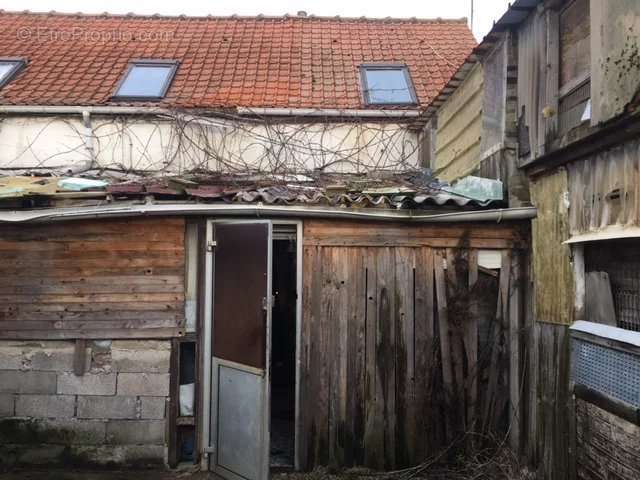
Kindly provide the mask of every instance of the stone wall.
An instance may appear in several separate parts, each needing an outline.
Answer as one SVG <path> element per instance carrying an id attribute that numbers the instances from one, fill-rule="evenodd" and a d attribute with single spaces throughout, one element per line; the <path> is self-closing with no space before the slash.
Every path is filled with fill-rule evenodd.
<path id="1" fill-rule="evenodd" d="M 584 400 L 576 399 L 576 467 L 578 479 L 583 480 L 603 479 L 628 480 L 637 480 L 640 476 L 640 426 L 616 416 Z"/>
<path id="2" fill-rule="evenodd" d="M 117 341 L 95 341 L 87 343 L 85 375 L 77 376 L 73 373 L 74 341 L 0 341 L 0 469 L 7 469 L 15 465 L 38 464 L 55 464 L 110 467 L 125 465 L 141 467 L 159 466 L 166 463 L 166 409 L 169 393 L 169 366 L 171 345 L 169 341 L 150 341 L 121 340 Z"/>

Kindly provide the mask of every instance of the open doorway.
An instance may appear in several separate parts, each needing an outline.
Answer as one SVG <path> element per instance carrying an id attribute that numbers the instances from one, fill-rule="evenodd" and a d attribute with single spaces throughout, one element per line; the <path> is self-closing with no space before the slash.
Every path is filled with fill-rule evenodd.
<path id="1" fill-rule="evenodd" d="M 271 370 L 270 467 L 277 469 L 289 469 L 294 467 L 296 390 L 296 341 L 297 269 L 296 226 L 286 229 L 276 225 L 274 229 L 272 270 L 273 274 L 272 290 L 274 300 L 272 313 Z"/>

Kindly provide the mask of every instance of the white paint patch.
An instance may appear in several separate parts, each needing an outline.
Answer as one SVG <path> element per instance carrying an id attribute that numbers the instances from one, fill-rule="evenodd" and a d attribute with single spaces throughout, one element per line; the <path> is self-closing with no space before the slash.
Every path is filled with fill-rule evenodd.
<path id="1" fill-rule="evenodd" d="M 571 326 L 569 330 L 584 333 L 607 339 L 613 340 L 635 346 L 640 348 L 640 332 L 632 331 L 606 325 L 581 320 L 574 322 Z"/>

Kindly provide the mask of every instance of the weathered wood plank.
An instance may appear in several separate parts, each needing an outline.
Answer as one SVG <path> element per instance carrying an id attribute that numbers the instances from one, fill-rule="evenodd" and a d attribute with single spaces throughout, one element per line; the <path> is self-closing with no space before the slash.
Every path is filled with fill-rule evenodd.
<path id="1" fill-rule="evenodd" d="M 512 255 L 511 264 L 511 277 L 507 301 L 508 315 L 509 355 L 509 439 L 511 447 L 515 452 L 521 451 L 521 430 L 522 414 L 521 391 L 523 385 L 521 374 L 521 347 L 522 306 L 521 259 L 520 254 L 516 252 Z"/>
<path id="2" fill-rule="evenodd" d="M 449 328 L 446 283 L 443 263 L 446 257 L 446 252 L 440 251 L 436 251 L 434 258 L 434 269 L 438 322 L 438 326 L 440 345 L 440 351 L 445 402 L 449 405 L 449 400 L 454 398 L 454 375 L 451 354 L 451 341 Z M 445 420 L 445 438 L 447 442 L 453 439 L 454 432 L 454 428 L 451 422 L 451 412 L 447 412 Z"/>
<path id="3" fill-rule="evenodd" d="M 347 416 L 348 423 L 345 448 L 346 466 L 364 465 L 364 443 L 366 400 L 365 376 L 366 372 L 366 273 L 364 257 L 365 253 L 363 249 L 355 248 L 349 248 L 347 262 L 349 266 L 350 283 L 348 292 L 347 317 L 347 386 L 348 395 Z"/>
<path id="4" fill-rule="evenodd" d="M 131 268 L 123 267 L 104 266 L 92 267 L 78 267 L 71 263 L 68 265 L 44 272 L 40 271 L 41 275 L 37 275 L 35 269 L 26 269 L 18 267 L 14 267 L 10 268 L 3 266 L 2 271 L 4 275 L 19 279 L 32 279 L 35 281 L 42 279 L 52 279 L 52 281 L 60 281 L 59 279 L 94 277 L 106 276 L 104 277 L 121 276 L 129 279 L 137 276 L 147 278 L 156 275 L 166 276 L 167 275 L 178 275 L 183 274 L 184 270 L 183 265 L 168 267 L 151 266 L 147 265 L 130 267 Z"/>
<path id="5" fill-rule="evenodd" d="M 414 328 L 415 334 L 415 403 L 417 414 L 415 418 L 417 433 L 416 440 L 418 445 L 416 455 L 421 460 L 427 458 L 440 444 L 437 430 L 434 426 L 433 417 L 430 412 L 435 412 L 434 391 L 433 387 L 435 374 L 436 356 L 434 307 L 435 303 L 434 292 L 434 253 L 432 249 L 422 248 L 417 252 L 415 278 L 415 324 Z"/>
<path id="6" fill-rule="evenodd" d="M 395 223 L 386 223 L 314 220 L 305 222 L 304 241 L 306 245 L 320 244 L 330 246 L 400 246 L 411 247 L 428 246 L 451 247 L 459 246 L 460 238 L 466 238 L 471 245 L 480 248 L 508 248 L 514 245 L 525 246 L 527 231 L 525 223 L 494 224 L 449 224 L 445 226 L 436 224 L 426 225 L 411 225 Z"/>
<path id="7" fill-rule="evenodd" d="M 55 313 L 51 312 L 29 312 L 27 313 L 18 311 L 14 312 L 0 312 L 0 328 L 6 327 L 8 322 L 12 322 L 18 325 L 22 323 L 27 329 L 27 322 L 41 322 L 56 323 L 62 321 L 96 321 L 100 322 L 105 321 L 129 319 L 137 319 L 141 321 L 156 320 L 172 321 L 176 324 L 183 320 L 184 314 L 184 309 L 175 309 L 173 310 L 151 311 L 140 311 L 120 310 L 101 312 L 72 312 L 64 311 Z"/>
<path id="8" fill-rule="evenodd" d="M 177 337 L 184 334 L 183 328 L 173 327 L 171 328 L 139 328 L 109 329 L 99 330 L 95 329 L 53 330 L 2 330 L 2 339 L 19 340 L 45 340 L 68 339 L 76 339 L 80 338 L 89 339 L 118 339 L 122 338 L 133 339 L 159 339 Z"/>
<path id="9" fill-rule="evenodd" d="M 446 256 L 447 268 L 446 272 L 448 317 L 450 338 L 451 360 L 454 377 L 454 394 L 451 400 L 457 411 L 454 417 L 456 430 L 460 432 L 466 432 L 465 414 L 465 399 L 466 401 L 465 388 L 463 346 L 464 338 L 463 332 L 464 320 L 467 315 L 465 299 L 467 284 L 460 285 L 458 276 L 464 261 L 465 249 L 446 249 Z M 451 305 L 456 308 L 452 311 Z"/>
<path id="10" fill-rule="evenodd" d="M 0 251 L 4 260 L 0 265 L 0 338 L 48 338 L 45 332 L 49 329 L 52 338 L 97 338 L 91 329 L 98 329 L 100 338 L 109 338 L 109 331 L 121 336 L 126 329 L 153 330 L 154 335 L 180 332 L 184 323 L 184 245 L 185 223 L 183 218 L 153 218 L 145 219 L 76 221 L 47 225 L 11 225 L 0 229 Z"/>
<path id="11" fill-rule="evenodd" d="M 53 332 L 59 330 L 90 330 L 88 329 L 102 330 L 136 328 L 148 328 L 171 327 L 175 326 L 179 323 L 173 318 L 165 318 L 142 320 L 136 317 L 132 317 L 118 320 L 73 320 L 29 321 L 4 321 L 0 322 L 0 327 L 4 330 L 24 330 L 25 332 L 34 331 L 41 331 L 49 329 Z"/>
<path id="12" fill-rule="evenodd" d="M 103 294 L 140 293 L 155 293 L 160 289 L 165 293 L 182 293 L 185 287 L 181 284 L 170 285 L 166 284 L 160 286 L 156 284 L 129 284 L 126 282 L 111 282 L 113 283 L 95 284 L 78 284 L 72 285 L 57 283 L 42 285 L 34 285 L 0 286 L 0 296 L 22 296 L 45 295 L 49 296 L 60 295 L 68 295 L 81 296 L 90 295 L 97 290 Z"/>
<path id="13" fill-rule="evenodd" d="M 395 357 L 396 383 L 396 410 L 397 414 L 396 435 L 396 456 L 397 466 L 410 465 L 415 461 L 417 444 L 416 437 L 416 416 L 414 383 L 415 377 L 415 314 L 414 309 L 415 287 L 415 248 L 395 248 L 395 296 L 396 300 L 395 311 L 396 339 Z"/>
<path id="14" fill-rule="evenodd" d="M 351 282 L 348 257 L 349 249 L 343 248 L 327 249 L 324 256 L 325 262 L 324 266 L 325 282 L 328 293 L 325 309 L 327 316 L 327 325 L 329 337 L 329 393 L 329 464 L 336 467 L 345 465 L 345 449 L 347 421 L 346 416 L 347 390 L 347 332 L 349 292 Z"/>
<path id="15" fill-rule="evenodd" d="M 4 277 L 0 278 L 0 288 L 4 288 L 8 286 L 35 286 L 33 285 L 52 287 L 78 287 L 78 288 L 96 285 L 98 289 L 107 285 L 122 283 L 129 285 L 182 285 L 183 281 L 183 277 L 179 275 L 154 275 L 134 276 L 130 275 L 110 276 L 96 276 L 76 277 L 68 279 L 64 279 L 54 283 L 51 277 L 44 277 L 40 275 L 31 275 L 33 276 L 14 277 L 8 278 Z"/>
<path id="16" fill-rule="evenodd" d="M 145 293 L 141 294 L 123 293 L 106 294 L 98 293 L 83 295 L 55 295 L 51 294 L 35 295 L 0 295 L 0 303 L 9 304 L 43 304 L 52 303 L 57 304 L 86 303 L 90 302 L 95 303 L 105 302 L 110 303 L 121 303 L 125 309 L 127 302 L 148 302 L 161 303 L 182 301 L 184 298 L 184 291 L 177 293 Z"/>
<path id="17" fill-rule="evenodd" d="M 466 355 L 468 364 L 467 401 L 467 426 L 470 431 L 475 431 L 476 427 L 478 402 L 478 378 L 479 374 L 478 363 L 478 328 L 479 324 L 478 311 L 478 297 L 483 294 L 475 288 L 478 281 L 479 270 L 478 269 L 478 251 L 473 249 L 468 252 L 468 277 L 469 299 L 469 316 L 466 325 L 464 338 Z"/>
<path id="18" fill-rule="evenodd" d="M 376 350 L 377 381 L 380 386 L 377 407 L 381 408 L 384 436 L 384 465 L 386 469 L 392 468 L 396 463 L 395 431 L 396 427 L 396 372 L 395 365 L 396 331 L 394 315 L 396 300 L 395 296 L 396 290 L 394 259 L 394 250 L 390 248 L 384 248 L 379 251 L 378 262 L 378 288 L 377 292 L 378 298 L 378 308 Z"/>
<path id="19" fill-rule="evenodd" d="M 316 441 L 314 419 L 314 411 L 316 395 L 318 385 L 314 362 L 314 325 L 319 321 L 316 317 L 317 311 L 314 307 L 319 303 L 319 295 L 311 295 L 315 288 L 319 288 L 319 279 L 320 271 L 318 251 L 318 247 L 303 247 L 302 303 L 302 312 L 300 366 L 300 414 L 301 432 L 298 439 L 299 450 L 298 454 L 301 467 L 307 469 L 313 467 L 315 460 L 315 445 Z"/>
<path id="20" fill-rule="evenodd" d="M 365 398 L 366 402 L 365 417 L 365 464 L 373 468 L 384 469 L 384 426 L 382 422 L 383 408 L 382 388 L 377 373 L 377 355 L 379 303 L 378 288 L 379 249 L 365 249 L 366 281 L 367 298 L 365 332 L 366 343 L 365 348 L 365 362 L 366 366 L 365 387 Z"/>
<path id="21" fill-rule="evenodd" d="M 119 310 L 126 312 L 130 311 L 143 312 L 149 311 L 158 312 L 162 312 L 176 310 L 180 310 L 184 308 L 182 302 L 166 302 L 161 305 L 147 302 L 128 302 L 126 306 L 126 310 L 120 310 L 124 307 L 119 303 L 85 303 L 63 304 L 40 304 L 0 305 L 0 313 L 15 315 L 23 314 L 28 315 L 34 313 L 44 313 L 51 312 L 55 314 L 90 312 L 97 315 L 113 313 Z"/>

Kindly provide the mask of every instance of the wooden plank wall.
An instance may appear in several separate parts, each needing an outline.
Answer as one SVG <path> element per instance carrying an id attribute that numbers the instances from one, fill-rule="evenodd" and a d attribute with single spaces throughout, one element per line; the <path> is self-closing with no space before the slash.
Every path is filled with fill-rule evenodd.
<path id="1" fill-rule="evenodd" d="M 0 231 L 0 339 L 118 338 L 156 338 L 177 336 L 184 328 L 184 219 L 154 219 L 98 220 L 46 224 L 2 225 Z"/>
<path id="2" fill-rule="evenodd" d="M 570 356 L 569 333 L 567 326 L 538 322 L 536 326 L 536 350 L 535 358 L 538 362 L 533 366 L 537 371 L 537 391 L 535 419 L 535 426 L 526 433 L 535 435 L 535 454 L 532 459 L 537 466 L 539 479 L 568 480 L 575 478 L 573 474 L 575 449 L 572 425 L 575 413 L 572 407 L 572 388 L 570 384 Z"/>
<path id="3" fill-rule="evenodd" d="M 570 247 L 562 243 L 569 238 L 569 205 L 574 206 L 569 200 L 567 170 L 559 169 L 546 176 L 536 178 L 531 185 L 532 200 L 538 211 L 538 216 L 532 223 L 532 238 L 534 309 L 535 324 L 530 330 L 527 347 L 530 357 L 528 381 L 535 391 L 528 402 L 536 407 L 531 411 L 526 432 L 527 455 L 530 462 L 538 466 L 538 478 L 568 479 L 572 477 L 574 451 L 571 447 L 573 413 L 571 408 L 570 365 L 568 326 L 573 322 L 575 315 L 575 284 Z"/>
<path id="4" fill-rule="evenodd" d="M 518 343 L 523 305 L 510 299 L 521 284 L 516 280 L 522 255 L 511 248 L 523 242 L 521 226 L 399 226 L 361 223 L 312 221 L 305 222 L 304 251 L 301 393 L 302 438 L 301 443 L 301 464 L 308 469 L 318 465 L 350 466 L 363 465 L 378 469 L 391 469 L 415 464 L 431 456 L 466 432 L 494 432 L 504 425 L 505 415 L 520 422 L 520 403 L 516 398 L 509 409 L 510 384 L 521 385 Z M 495 248 L 503 251 L 503 274 L 478 273 L 477 248 Z M 510 359 L 515 378 L 509 378 Z"/>

